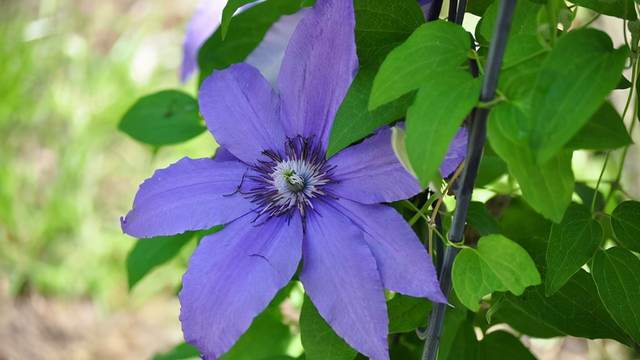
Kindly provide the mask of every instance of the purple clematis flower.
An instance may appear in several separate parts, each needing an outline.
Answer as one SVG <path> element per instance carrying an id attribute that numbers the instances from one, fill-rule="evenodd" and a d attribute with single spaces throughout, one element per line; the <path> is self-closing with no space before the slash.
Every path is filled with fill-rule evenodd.
<path id="1" fill-rule="evenodd" d="M 223 10 L 228 0 L 202 0 L 195 11 L 188 23 L 183 44 L 183 57 L 180 69 L 180 80 L 185 83 L 198 68 L 197 56 L 201 47 L 208 38 L 216 31 L 220 24 Z M 260 44 L 249 55 L 245 61 L 249 64 L 256 66 L 270 82 L 274 82 L 283 56 L 286 45 L 297 24 L 305 12 L 304 10 L 291 15 L 283 16 L 268 30 Z M 237 11 L 242 11 L 247 8 L 253 6 L 255 2 L 242 7 Z"/>
<path id="2" fill-rule="evenodd" d="M 420 192 L 418 181 L 405 171 L 391 148 L 391 129 L 383 128 L 369 138 L 326 159 L 325 153 L 332 122 L 357 70 L 352 1 L 318 0 L 314 8 L 306 12 L 292 36 L 284 57 L 277 82 L 280 93 L 275 92 L 258 70 L 247 64 L 237 64 L 215 72 L 204 81 L 199 92 L 200 110 L 221 148 L 215 159 L 184 159 L 156 173 L 142 184 L 134 200 L 133 209 L 121 220 L 124 233 L 141 238 L 174 234 L 226 224 L 219 233 L 204 237 L 191 257 L 180 294 L 182 327 L 186 340 L 197 347 L 206 359 L 217 359 L 230 348 L 280 289 L 290 281 L 302 260 L 300 278 L 307 293 L 325 320 L 354 348 L 373 359 L 388 359 L 386 302 L 383 289 L 440 302 L 447 302 L 440 289 L 430 257 L 410 227 L 398 213 L 382 203 L 408 198 Z"/>

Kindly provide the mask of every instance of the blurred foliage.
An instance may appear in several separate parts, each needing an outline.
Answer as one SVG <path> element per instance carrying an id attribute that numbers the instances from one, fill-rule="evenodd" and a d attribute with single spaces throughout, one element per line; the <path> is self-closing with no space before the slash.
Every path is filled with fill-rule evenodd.
<path id="1" fill-rule="evenodd" d="M 215 145 L 209 137 L 201 136 L 189 143 L 163 149 L 155 154 L 115 130 L 118 120 L 136 98 L 151 91 L 176 86 L 181 39 L 185 21 L 195 2 L 152 7 L 152 2 L 125 0 L 98 2 L 71 0 L 31 0 L 18 2 L 1 2 L 0 23 L 0 160 L 0 278 L 8 278 L 13 295 L 35 291 L 48 295 L 73 296 L 92 296 L 109 305 L 124 302 L 126 291 L 126 274 L 123 260 L 135 240 L 121 234 L 117 220 L 129 207 L 129 202 L 140 180 L 150 175 L 154 168 L 165 166 L 181 155 L 204 156 L 213 154 Z M 180 267 L 173 265 L 157 275 L 165 280 L 149 284 L 146 293 L 152 287 L 174 290 L 180 277 Z M 184 264 L 186 255 L 174 261 Z M 189 84 L 188 91 L 193 94 L 194 84 Z"/>

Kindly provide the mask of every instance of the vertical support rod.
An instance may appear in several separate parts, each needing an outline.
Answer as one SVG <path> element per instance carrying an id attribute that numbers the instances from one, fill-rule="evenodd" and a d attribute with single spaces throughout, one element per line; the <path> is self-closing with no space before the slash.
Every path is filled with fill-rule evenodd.
<path id="1" fill-rule="evenodd" d="M 449 239 L 452 243 L 461 243 L 469 204 L 471 200 L 474 184 L 486 139 L 486 123 L 490 108 L 475 108 L 472 117 L 473 121 L 471 127 L 466 159 L 466 164 L 461 179 L 461 185 L 458 192 L 456 206 L 450 231 L 448 235 Z M 503 57 L 506 46 L 513 13 L 517 0 L 501 0 L 497 21 L 488 56 L 483 85 L 480 97 L 481 102 L 488 102 L 494 98 Z M 429 320 L 422 360 L 436 360 L 447 304 L 435 304 Z M 445 249 L 442 267 L 439 277 L 441 288 L 444 294 L 449 295 L 451 288 L 451 273 L 453 262 L 458 251 L 457 247 L 450 246 Z M 460 8 L 457 15 L 460 16 Z"/>

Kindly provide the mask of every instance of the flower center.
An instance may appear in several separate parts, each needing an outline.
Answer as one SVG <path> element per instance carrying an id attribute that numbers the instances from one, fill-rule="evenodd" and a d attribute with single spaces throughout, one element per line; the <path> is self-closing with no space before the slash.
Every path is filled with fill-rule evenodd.
<path id="1" fill-rule="evenodd" d="M 273 150 L 267 150 L 263 151 L 264 158 L 252 166 L 252 174 L 247 177 L 254 181 L 250 190 L 245 193 L 251 201 L 258 205 L 260 215 L 266 215 L 270 217 L 282 215 L 292 215 L 293 211 L 298 210 L 303 217 L 312 206 L 312 199 L 326 195 L 326 190 L 323 186 L 334 181 L 331 178 L 333 167 L 327 165 L 321 146 L 310 138 L 298 136 L 285 141 L 284 154 Z"/>

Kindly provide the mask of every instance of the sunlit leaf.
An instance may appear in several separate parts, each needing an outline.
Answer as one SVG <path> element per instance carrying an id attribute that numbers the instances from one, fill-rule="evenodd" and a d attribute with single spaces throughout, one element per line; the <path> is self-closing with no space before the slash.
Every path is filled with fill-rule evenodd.
<path id="1" fill-rule="evenodd" d="M 541 279 L 533 261 L 524 249 L 514 242 L 503 236 L 494 234 L 480 238 L 477 249 L 465 248 L 457 255 L 453 266 L 452 275 L 453 286 L 458 297 L 465 306 L 474 311 L 479 310 L 479 302 L 482 297 L 496 291 L 509 291 L 517 295 L 522 294 L 526 287 L 539 284 Z"/>
<path id="2" fill-rule="evenodd" d="M 501 104 L 492 110 L 488 124 L 488 136 L 492 147 L 496 152 L 507 164 L 510 172 L 517 179 L 521 189 L 523 198 L 537 211 L 547 218 L 556 222 L 560 221 L 571 200 L 574 186 L 574 179 L 571 167 L 572 152 L 568 151 L 560 152 L 553 158 L 542 164 L 538 163 L 533 152 L 526 142 L 526 138 L 521 134 L 526 134 L 527 129 L 523 129 L 526 119 L 522 110 L 511 104 Z"/>
<path id="3" fill-rule="evenodd" d="M 406 146 L 411 164 L 423 187 L 424 187 L 437 176 L 438 169 L 454 136 L 462 124 L 464 119 L 478 102 L 481 85 L 480 78 L 474 78 L 467 72 L 455 69 L 441 71 L 439 76 L 426 79 L 422 84 L 413 103 L 407 111 L 406 132 Z"/>
<path id="4" fill-rule="evenodd" d="M 468 57 L 470 45 L 470 36 L 461 26 L 440 20 L 427 23 L 421 26 L 401 45 L 391 51 L 381 66 L 379 71 L 375 78 L 369 102 L 369 109 L 374 109 L 420 87 L 428 79 L 440 76 L 442 71 L 462 68 Z"/>
<path id="5" fill-rule="evenodd" d="M 158 353 L 153 356 L 153 360 L 175 360 L 196 359 L 200 359 L 200 354 L 198 350 L 194 347 L 186 343 L 182 343 L 177 345 L 172 349 L 164 353 Z"/>

